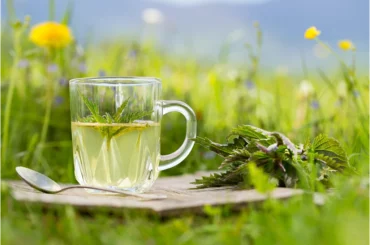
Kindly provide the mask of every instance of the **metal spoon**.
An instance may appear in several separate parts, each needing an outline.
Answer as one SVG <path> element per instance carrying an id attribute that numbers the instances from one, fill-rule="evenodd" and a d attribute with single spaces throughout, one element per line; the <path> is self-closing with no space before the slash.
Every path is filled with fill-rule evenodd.
<path id="1" fill-rule="evenodd" d="M 166 195 L 148 194 L 142 194 L 134 193 L 127 191 L 117 190 L 113 189 L 88 186 L 78 185 L 70 186 L 63 188 L 58 184 L 54 181 L 48 177 L 42 174 L 31 169 L 18 166 L 20 167 L 16 167 L 16 171 L 19 175 L 27 184 L 36 189 L 42 192 L 51 194 L 55 194 L 69 189 L 76 188 L 81 188 L 97 190 L 114 193 L 127 195 L 134 196 L 146 199 L 164 199 L 168 197 Z"/>

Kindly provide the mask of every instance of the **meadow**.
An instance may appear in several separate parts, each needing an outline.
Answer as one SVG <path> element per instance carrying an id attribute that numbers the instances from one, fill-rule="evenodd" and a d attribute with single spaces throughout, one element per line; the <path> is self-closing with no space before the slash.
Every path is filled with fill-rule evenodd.
<path id="1" fill-rule="evenodd" d="M 218 142 L 225 142 L 230 129 L 238 125 L 249 124 L 269 130 L 282 132 L 296 142 L 303 142 L 323 133 L 340 140 L 349 158 L 349 165 L 357 171 L 353 175 L 333 175 L 333 189 L 323 206 L 314 205 L 312 195 L 314 190 L 309 190 L 303 195 L 283 202 L 270 200 L 259 206 L 250 206 L 239 212 L 234 212 L 228 207 L 205 207 L 203 215 L 186 214 L 178 217 L 162 218 L 152 214 L 125 210 L 111 214 L 109 210 L 99 209 L 90 213 L 81 213 L 69 205 L 45 209 L 40 206 L 14 202 L 10 195 L 8 186 L 3 181 L 1 188 L 1 241 L 6 244 L 184 244 L 369 244 L 369 184 L 368 180 L 369 132 L 369 78 L 367 72 L 357 72 L 353 59 L 345 60 L 341 59 L 343 52 L 357 52 L 349 47 L 327 47 L 337 59 L 337 69 L 329 71 L 311 70 L 295 75 L 263 70 L 259 54 L 263 46 L 263 30 L 256 24 L 256 41 L 246 46 L 245 55 L 250 57 L 249 62 L 237 66 L 228 61 L 226 53 L 222 53 L 220 60 L 212 62 L 201 62 L 195 58 L 174 56 L 163 51 L 151 41 L 136 42 L 128 39 L 103 41 L 98 44 L 81 45 L 73 41 L 63 47 L 42 47 L 28 38 L 30 32 L 29 17 L 17 22 L 13 14 L 2 27 L 1 82 L 1 114 L 2 136 L 1 179 L 18 179 L 14 167 L 21 165 L 40 171 L 61 182 L 76 183 L 73 170 L 69 107 L 68 79 L 79 77 L 104 76 L 146 76 L 162 78 L 163 98 L 185 101 L 195 110 L 198 122 L 198 134 Z M 223 159 L 196 144 L 189 157 L 177 167 L 162 172 L 161 176 L 191 173 L 201 170 L 216 170 Z M 164 118 L 162 123 L 161 148 L 163 154 L 171 152 L 178 148 L 183 139 L 185 124 L 181 115 L 169 115 Z M 61 22 L 67 25 L 70 17 L 67 11 Z"/>

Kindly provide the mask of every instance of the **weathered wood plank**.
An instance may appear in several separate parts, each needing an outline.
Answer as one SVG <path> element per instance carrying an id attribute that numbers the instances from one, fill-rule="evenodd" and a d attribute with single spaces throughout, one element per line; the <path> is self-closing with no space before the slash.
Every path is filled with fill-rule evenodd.
<path id="1" fill-rule="evenodd" d="M 204 172 L 191 175 L 185 175 L 177 177 L 167 177 L 159 178 L 149 193 L 158 194 L 166 194 L 169 198 L 162 200 L 156 200 L 144 201 L 137 197 L 106 194 L 91 194 L 81 189 L 70 190 L 59 194 L 47 194 L 34 190 L 22 181 L 8 181 L 11 188 L 11 194 L 16 201 L 48 204 L 71 205 L 82 208 L 105 207 L 116 209 L 141 209 L 150 210 L 163 215 L 175 214 L 187 210 L 193 212 L 201 212 L 205 205 L 219 206 L 226 205 L 233 205 L 234 208 L 242 207 L 251 203 L 261 202 L 267 199 L 267 196 L 254 190 L 238 190 L 231 187 L 226 187 L 203 189 L 190 189 L 195 187 L 190 183 L 197 177 L 204 174 Z M 285 199 L 297 195 L 302 194 L 302 190 L 283 188 L 277 188 L 271 193 L 271 197 L 277 199 Z"/>

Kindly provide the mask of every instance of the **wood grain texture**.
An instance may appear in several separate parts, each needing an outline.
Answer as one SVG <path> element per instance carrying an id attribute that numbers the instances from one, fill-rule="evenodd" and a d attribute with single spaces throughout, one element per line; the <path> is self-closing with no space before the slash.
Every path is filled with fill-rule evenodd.
<path id="1" fill-rule="evenodd" d="M 178 214 L 182 212 L 189 212 L 193 213 L 202 212 L 204 205 L 210 205 L 215 206 L 230 205 L 235 209 L 240 208 L 252 203 L 262 202 L 268 198 L 267 195 L 259 193 L 255 190 L 239 190 L 232 187 L 226 187 L 202 189 L 193 189 L 195 186 L 191 184 L 195 179 L 207 173 L 200 172 L 195 174 L 175 177 L 164 177 L 157 180 L 152 188 L 148 193 L 159 194 L 166 194 L 169 198 L 162 200 L 156 200 L 144 201 L 137 197 L 116 195 L 114 194 L 91 194 L 82 189 L 69 190 L 58 194 L 48 194 L 42 193 L 30 187 L 23 181 L 6 181 L 10 185 L 12 197 L 17 201 L 23 202 L 40 203 L 47 206 L 58 205 L 72 205 L 82 209 L 98 207 L 105 207 L 113 209 L 145 209 L 163 215 Z M 302 194 L 303 190 L 284 188 L 277 188 L 270 194 L 273 199 L 285 199 L 293 196 Z"/>

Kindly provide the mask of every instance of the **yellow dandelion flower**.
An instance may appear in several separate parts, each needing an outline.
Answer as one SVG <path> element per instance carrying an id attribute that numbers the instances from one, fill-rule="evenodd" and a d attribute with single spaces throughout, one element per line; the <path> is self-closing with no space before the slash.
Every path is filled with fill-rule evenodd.
<path id="1" fill-rule="evenodd" d="M 72 33 L 68 26 L 55 22 L 45 22 L 34 26 L 31 30 L 29 37 L 32 42 L 41 47 L 62 48 L 70 44 L 73 39 Z"/>
<path id="2" fill-rule="evenodd" d="M 353 50 L 355 48 L 353 44 L 350 40 L 340 40 L 338 43 L 338 47 L 345 51 L 349 50 Z"/>
<path id="3" fill-rule="evenodd" d="M 321 31 L 319 31 L 315 26 L 311 26 L 313 27 L 310 27 L 305 31 L 304 36 L 306 39 L 314 39 L 320 35 Z"/>

